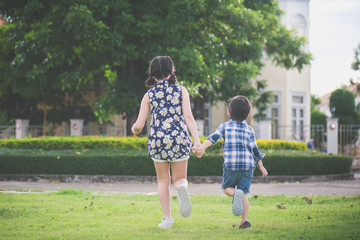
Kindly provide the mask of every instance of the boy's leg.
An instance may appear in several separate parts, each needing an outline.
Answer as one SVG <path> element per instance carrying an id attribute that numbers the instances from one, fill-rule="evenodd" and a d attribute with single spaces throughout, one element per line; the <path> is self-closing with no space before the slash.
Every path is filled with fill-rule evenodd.
<path id="1" fill-rule="evenodd" d="M 180 206 L 180 212 L 183 217 L 189 217 L 191 213 L 192 207 L 191 209 L 191 204 L 187 189 L 188 185 L 187 176 L 187 172 L 188 160 L 183 160 L 185 161 L 173 162 L 171 164 L 171 168 L 174 186 L 177 191 L 177 194 Z"/>
<path id="2" fill-rule="evenodd" d="M 231 197 L 233 197 L 232 206 L 232 211 L 235 216 L 239 216 L 241 215 L 243 211 L 242 200 L 244 193 L 243 191 L 239 189 L 235 189 L 235 186 L 238 185 L 239 179 L 239 172 L 235 171 L 232 171 L 225 168 L 223 168 L 223 172 L 222 181 L 223 179 L 222 186 L 223 190 L 225 194 Z"/>
<path id="3" fill-rule="evenodd" d="M 170 164 L 167 162 L 158 162 L 154 161 L 154 163 L 157 175 L 158 189 L 158 193 L 161 206 L 163 211 L 164 219 L 172 218 L 171 217 L 171 211 L 170 190 L 170 181 L 171 183 L 170 176 Z"/>
<path id="4" fill-rule="evenodd" d="M 240 216 L 243 212 L 244 208 L 243 206 L 243 202 L 244 194 L 242 190 L 233 188 L 231 187 L 230 187 L 223 189 L 223 191 L 227 196 L 233 197 L 232 207 L 232 211 L 235 216 Z"/>
<path id="5" fill-rule="evenodd" d="M 238 181 L 237 178 L 232 171 L 228 170 L 225 168 L 223 168 L 222 181 L 221 187 L 222 187 L 224 193 L 229 196 L 232 197 L 233 197 L 234 194 L 236 189 L 235 188 L 237 184 Z"/>
<path id="6" fill-rule="evenodd" d="M 243 208 L 242 219 L 241 224 L 243 224 L 246 220 L 247 222 L 247 218 L 249 207 L 249 203 L 248 199 L 247 194 L 245 194 L 242 200 Z"/>
<path id="7" fill-rule="evenodd" d="M 227 195 L 231 197 L 233 197 L 233 196 L 235 192 L 235 188 L 231 187 L 226 187 L 228 188 L 223 189 L 223 192 Z"/>
<path id="8" fill-rule="evenodd" d="M 243 191 L 244 195 L 242 199 L 243 213 L 242 211 L 241 217 L 242 215 L 242 220 L 239 228 L 242 229 L 251 229 L 251 224 L 247 220 L 249 208 L 249 203 L 247 195 L 250 191 L 250 187 L 253 177 L 253 171 L 244 171 L 240 174 L 242 175 L 238 184 L 238 189 L 244 190 Z"/>

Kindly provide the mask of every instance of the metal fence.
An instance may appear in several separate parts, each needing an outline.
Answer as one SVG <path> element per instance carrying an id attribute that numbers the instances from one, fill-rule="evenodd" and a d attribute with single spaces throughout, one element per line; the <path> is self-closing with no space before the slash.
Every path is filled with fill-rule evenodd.
<path id="1" fill-rule="evenodd" d="M 315 149 L 322 151 L 325 151 L 327 143 L 326 142 L 326 135 L 325 126 L 323 125 L 311 125 L 310 133 L 310 137 Z"/>
<path id="2" fill-rule="evenodd" d="M 93 124 L 91 125 L 87 125 L 83 126 L 83 136 L 99 135 L 100 136 L 125 136 L 126 130 L 123 126 L 103 125 L 97 125 Z M 47 126 L 45 136 L 71 136 L 70 127 L 71 126 L 67 125 L 57 126 L 53 125 L 54 126 Z M 16 138 L 16 131 L 15 126 L 7 125 L 5 126 L 0 126 L 0 139 L 11 138 Z M 43 127 L 42 125 L 30 125 L 27 130 L 27 137 L 32 137 L 36 138 L 37 137 L 44 136 Z"/>
<path id="3" fill-rule="evenodd" d="M 360 125 L 340 125 L 339 130 L 339 152 L 342 154 L 348 155 L 358 159 L 360 159 Z"/>
<path id="4" fill-rule="evenodd" d="M 121 126 L 106 125 L 102 125 L 94 126 L 88 125 L 83 127 L 83 135 L 86 136 L 92 135 L 109 136 L 125 136 L 126 131 L 125 127 Z"/>
<path id="5" fill-rule="evenodd" d="M 272 125 L 272 139 L 276 139 L 296 141 L 304 141 L 309 142 L 310 140 L 316 150 L 324 151 L 326 147 L 326 136 L 325 127 L 322 125 L 317 125 L 305 126 L 302 128 L 295 128 L 291 126 L 276 126 Z M 360 129 L 360 125 L 349 125 L 345 126 L 340 126 L 340 153 L 347 153 L 355 150 L 357 146 L 358 142 L 353 139 L 358 139 L 359 133 L 354 130 L 356 129 Z M 126 130 L 124 126 L 115 126 L 108 124 L 99 125 L 93 124 L 83 126 L 83 135 L 86 136 L 96 135 L 103 136 L 126 136 Z M 70 126 L 68 125 L 54 126 L 56 125 L 46 127 L 46 136 L 70 136 Z M 0 126 L 0 138 L 15 138 L 15 126 Z M 36 137 L 43 136 L 43 126 L 29 125 L 27 136 L 30 137 Z M 210 131 L 210 127 L 205 127 L 204 133 L 205 137 L 215 130 L 217 126 L 212 126 Z M 352 138 L 351 147 L 349 147 L 350 140 Z"/>
<path id="6" fill-rule="evenodd" d="M 301 141 L 306 142 L 315 149 L 322 151 L 324 151 L 326 147 L 326 133 L 324 125 L 307 125 L 302 127 L 298 126 L 294 127 L 295 126 L 272 125 L 272 131 L 271 133 L 272 139 L 286 140 L 293 141 Z"/>
<path id="7" fill-rule="evenodd" d="M 14 138 L 16 133 L 15 130 L 15 126 L 1 125 L 0 126 L 0 139 L 9 138 Z"/>
<path id="8" fill-rule="evenodd" d="M 300 127 L 296 127 L 284 125 L 272 125 L 271 134 L 271 138 L 274 139 L 294 141 L 303 141 L 310 142 L 313 146 L 315 150 L 324 151 L 326 147 L 326 129 L 324 125 L 311 125 Z M 213 126 L 209 127 L 204 127 L 204 135 L 206 136 L 215 131 L 218 126 Z M 256 136 L 260 136 L 259 129 L 255 128 Z"/>
<path id="9" fill-rule="evenodd" d="M 32 125 L 28 127 L 28 137 L 38 137 L 46 135 L 47 136 L 69 136 L 70 134 L 69 126 L 58 126 L 60 127 L 54 126 L 47 126 L 46 128 L 46 132 L 44 135 L 44 130 L 42 125 Z"/>

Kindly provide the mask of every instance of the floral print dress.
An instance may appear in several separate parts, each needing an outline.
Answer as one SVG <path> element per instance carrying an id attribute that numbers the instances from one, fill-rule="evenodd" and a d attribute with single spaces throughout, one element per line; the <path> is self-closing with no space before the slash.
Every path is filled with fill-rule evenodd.
<path id="1" fill-rule="evenodd" d="M 151 116 L 150 128 L 148 138 L 148 155 L 155 160 L 160 160 L 175 161 L 173 160 L 188 158 L 192 144 L 185 122 L 182 109 L 182 86 L 175 84 L 170 84 L 167 80 L 157 81 L 154 87 L 147 91 L 149 97 Z"/>

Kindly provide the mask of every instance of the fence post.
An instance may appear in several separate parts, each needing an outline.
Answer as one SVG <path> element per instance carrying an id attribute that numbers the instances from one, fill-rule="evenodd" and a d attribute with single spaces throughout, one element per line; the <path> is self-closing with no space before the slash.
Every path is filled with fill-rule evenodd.
<path id="1" fill-rule="evenodd" d="M 199 136 L 204 136 L 204 120 L 195 120 L 197 127 L 197 131 L 198 129 Z"/>
<path id="2" fill-rule="evenodd" d="M 327 152 L 330 153 L 334 154 L 338 154 L 338 118 L 328 118 L 327 121 Z"/>
<path id="3" fill-rule="evenodd" d="M 73 136 L 82 136 L 83 134 L 83 124 L 84 120 L 82 119 L 70 119 L 70 135 Z"/>
<path id="4" fill-rule="evenodd" d="M 16 139 L 20 139 L 26 137 L 27 137 L 28 134 L 29 120 L 21 119 L 17 119 L 15 120 L 16 122 Z"/>
<path id="5" fill-rule="evenodd" d="M 259 136 L 256 137 L 259 139 L 271 139 L 271 120 L 262 120 L 258 122 L 259 128 Z"/>

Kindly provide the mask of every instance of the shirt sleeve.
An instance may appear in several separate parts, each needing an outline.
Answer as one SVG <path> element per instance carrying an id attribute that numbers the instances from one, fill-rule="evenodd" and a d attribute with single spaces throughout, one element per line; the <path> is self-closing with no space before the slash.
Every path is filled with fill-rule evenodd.
<path id="1" fill-rule="evenodd" d="M 211 141 L 213 145 L 219 141 L 219 140 L 223 138 L 224 134 L 225 126 L 224 128 L 224 123 L 222 123 L 216 130 L 216 131 L 208 136 L 208 138 L 206 139 Z"/>
<path id="2" fill-rule="evenodd" d="M 260 152 L 257 145 L 254 132 L 252 131 L 251 131 L 249 144 L 250 146 L 251 151 L 252 149 L 252 153 L 254 157 L 254 161 L 256 162 L 256 166 L 258 161 L 263 159 L 265 155 L 264 153 L 260 153 Z"/>

